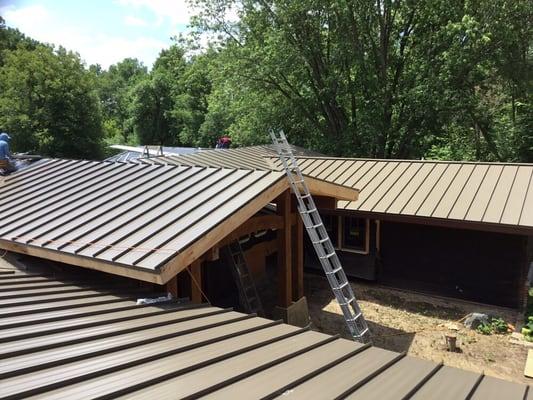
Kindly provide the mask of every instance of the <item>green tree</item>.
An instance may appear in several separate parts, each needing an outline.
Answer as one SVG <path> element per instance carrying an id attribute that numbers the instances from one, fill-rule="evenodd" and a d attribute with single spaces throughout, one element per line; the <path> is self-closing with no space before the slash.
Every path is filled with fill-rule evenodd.
<path id="1" fill-rule="evenodd" d="M 132 89 L 137 83 L 146 78 L 148 74 L 147 69 L 139 60 L 131 58 L 126 58 L 120 62 L 109 67 L 107 71 L 103 71 L 97 66 L 91 66 L 90 70 L 96 77 L 98 93 L 102 107 L 104 129 L 107 142 L 112 143 L 133 144 L 136 140 L 133 130 L 133 125 L 129 111 L 129 107 L 132 100 Z"/>
<path id="2" fill-rule="evenodd" d="M 102 137 L 101 114 L 97 95 L 94 89 L 94 79 L 85 69 L 78 55 L 61 48 L 55 50 L 50 46 L 37 45 L 33 51 L 20 47 L 15 50 L 4 52 L 4 64 L 0 69 L 0 126 L 13 136 L 13 147 L 15 151 L 33 151 L 47 156 L 60 157 L 97 159 L 101 156 L 102 146 Z"/>
<path id="3" fill-rule="evenodd" d="M 526 160 L 531 136 L 526 126 L 531 121 L 530 94 L 531 2 L 519 0 L 436 1 L 382 0 L 371 2 L 360 0 L 333 1 L 297 0 L 197 0 L 193 3 L 201 10 L 194 22 L 199 31 L 218 34 L 222 65 L 215 74 L 212 100 L 217 104 L 209 104 L 209 110 L 219 115 L 225 101 L 229 116 L 227 129 L 235 136 L 253 134 L 253 127 L 276 126 L 285 128 L 293 142 L 333 154 L 384 157 L 418 158 L 432 154 L 446 154 L 459 158 Z M 227 19 L 230 7 L 239 12 L 239 20 Z"/>

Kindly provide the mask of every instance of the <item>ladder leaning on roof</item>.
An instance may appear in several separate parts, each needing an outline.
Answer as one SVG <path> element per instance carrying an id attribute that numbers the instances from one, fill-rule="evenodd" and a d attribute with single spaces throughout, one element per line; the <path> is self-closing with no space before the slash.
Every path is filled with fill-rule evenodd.
<path id="1" fill-rule="evenodd" d="M 270 134 L 275 148 L 282 163 L 290 183 L 291 188 L 298 202 L 298 209 L 311 241 L 334 294 L 342 310 L 346 324 L 353 339 L 364 343 L 370 341 L 369 332 L 366 322 L 354 295 L 353 290 L 348 280 L 321 218 L 311 194 L 296 161 L 286 137 L 281 130 L 278 137 L 272 130 Z"/>

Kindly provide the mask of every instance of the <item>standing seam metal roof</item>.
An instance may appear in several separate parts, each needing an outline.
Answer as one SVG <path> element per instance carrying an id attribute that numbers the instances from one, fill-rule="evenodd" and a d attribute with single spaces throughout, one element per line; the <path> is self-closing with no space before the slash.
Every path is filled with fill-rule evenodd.
<path id="1" fill-rule="evenodd" d="M 50 160 L 7 177 L 0 189 L 0 199 L 10 206 L 0 210 L 0 238 L 9 241 L 142 269 L 156 270 L 238 210 L 285 177 L 281 172 L 195 167 L 186 167 L 64 160 Z"/>
<path id="2" fill-rule="evenodd" d="M 339 201 L 337 208 L 365 212 L 502 225 L 526 228 L 533 228 L 533 164 L 492 163 L 472 162 L 419 161 L 323 158 L 307 158 L 299 157 L 298 162 L 305 175 L 360 190 L 359 200 L 353 202 Z M 280 161 L 272 158 L 274 169 L 280 169 Z"/>
<path id="3" fill-rule="evenodd" d="M 389 160 L 324 157 L 306 154 L 306 149 L 293 147 L 304 175 L 360 190 L 358 201 L 338 201 L 338 208 L 363 212 L 464 222 L 469 222 L 530 229 L 533 225 L 533 164 L 436 161 L 428 160 Z M 203 151 L 191 155 L 160 157 L 139 160 L 140 162 L 178 165 L 223 166 L 248 169 L 281 171 L 281 163 L 271 146 L 254 146 L 232 149 Z"/>
<path id="4" fill-rule="evenodd" d="M 67 297 L 57 293 L 44 304 L 40 300 L 49 293 L 42 290 L 49 278 L 17 274 L 0 276 L 0 358 L 0 399 L 26 398 L 55 399 L 89 398 L 170 399 L 214 398 L 219 399 L 251 398 L 332 399 L 448 399 L 521 400 L 531 397 L 529 387 L 419 359 L 269 320 L 207 305 L 200 306 L 172 304 L 137 306 L 131 294 L 103 290 L 98 286 L 80 286 Z M 83 293 L 89 288 L 97 293 L 89 302 L 77 302 L 75 293 Z M 61 288 L 61 279 L 49 279 L 48 285 Z M 22 305 L 12 302 L 6 293 L 18 293 L 16 298 Z M 66 287 L 76 287 L 75 283 L 65 282 Z"/>

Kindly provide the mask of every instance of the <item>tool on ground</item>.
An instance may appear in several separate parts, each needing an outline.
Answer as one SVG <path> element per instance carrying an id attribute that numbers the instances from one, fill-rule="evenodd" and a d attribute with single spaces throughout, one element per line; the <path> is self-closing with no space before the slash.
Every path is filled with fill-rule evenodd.
<path id="1" fill-rule="evenodd" d="M 292 190 L 298 202 L 298 209 L 307 232 L 338 303 L 341 307 L 346 324 L 353 339 L 365 343 L 370 341 L 369 329 L 356 299 L 352 288 L 348 280 L 313 199 L 292 151 L 291 147 L 282 131 L 278 135 L 272 130 L 270 135 L 288 178 Z"/>

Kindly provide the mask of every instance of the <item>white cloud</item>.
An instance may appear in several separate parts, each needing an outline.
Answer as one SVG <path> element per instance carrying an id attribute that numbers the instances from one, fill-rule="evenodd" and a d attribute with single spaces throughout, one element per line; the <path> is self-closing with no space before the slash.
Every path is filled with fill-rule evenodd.
<path id="1" fill-rule="evenodd" d="M 15 27 L 27 35 L 42 42 L 60 45 L 70 50 L 78 52 L 88 65 L 98 63 L 105 68 L 127 57 L 137 58 L 145 63 L 149 68 L 153 63 L 162 49 L 168 47 L 168 43 L 148 37 L 129 37 L 111 36 L 91 31 L 79 26 L 66 23 L 58 16 L 51 13 L 44 7 L 40 5 L 33 5 L 19 8 L 12 6 L 0 8 L 0 13 L 4 18 L 8 26 Z"/>
<path id="2" fill-rule="evenodd" d="M 161 25 L 167 18 L 171 24 L 188 24 L 192 14 L 186 0 L 117 0 L 116 2 L 122 6 L 137 10 L 148 9 L 155 15 L 157 25 Z"/>
<path id="3" fill-rule="evenodd" d="M 148 25 L 148 23 L 144 20 L 140 18 L 135 17 L 135 16 L 128 15 L 124 17 L 124 23 L 129 26 L 143 27 Z"/>

